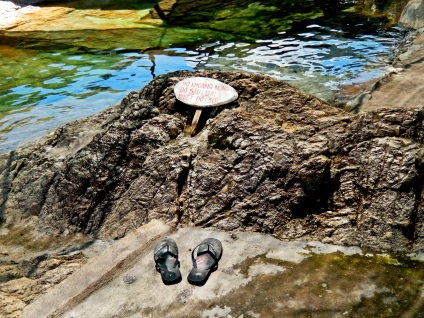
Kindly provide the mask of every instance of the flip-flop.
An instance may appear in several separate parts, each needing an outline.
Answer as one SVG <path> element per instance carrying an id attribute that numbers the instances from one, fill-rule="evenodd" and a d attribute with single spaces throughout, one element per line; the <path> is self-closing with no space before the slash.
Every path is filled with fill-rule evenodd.
<path id="1" fill-rule="evenodd" d="M 180 263 L 178 260 L 178 248 L 176 242 L 172 239 L 168 238 L 164 238 L 157 242 L 154 251 L 154 258 L 156 265 L 156 269 L 161 275 L 162 279 L 165 284 L 170 284 L 178 282 L 181 280 Z"/>
<path id="2" fill-rule="evenodd" d="M 214 238 L 207 238 L 194 248 L 192 252 L 192 257 L 193 267 L 190 272 L 188 276 L 188 280 L 191 284 L 200 285 L 204 284 L 207 280 L 211 272 L 217 268 L 218 262 L 222 254 L 222 245 L 220 241 Z M 197 253 L 195 258 L 195 252 L 197 248 Z"/>

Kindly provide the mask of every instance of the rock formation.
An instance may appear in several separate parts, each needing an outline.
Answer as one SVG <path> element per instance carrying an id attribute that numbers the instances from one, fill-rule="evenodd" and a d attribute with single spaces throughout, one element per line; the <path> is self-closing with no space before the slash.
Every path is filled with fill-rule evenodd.
<path id="1" fill-rule="evenodd" d="M 422 27 L 424 27 L 424 1 L 422 0 L 410 0 L 405 7 L 402 12 L 399 22 L 402 25 L 416 29 L 418 29 Z"/>
<path id="2" fill-rule="evenodd" d="M 41 233 L 54 231 L 91 233 L 103 238 L 118 238 L 152 219 L 160 219 L 182 226 L 191 224 L 228 230 L 238 229 L 268 233 L 283 239 L 301 238 L 346 245 L 357 245 L 376 250 L 415 251 L 423 248 L 424 240 L 423 217 L 423 110 L 396 109 L 352 115 L 328 105 L 316 98 L 302 93 L 287 83 L 263 76 L 243 73 L 178 72 L 158 77 L 143 89 L 129 93 L 120 104 L 109 108 L 95 116 L 67 124 L 37 144 L 1 156 L 2 214 L 5 228 L 33 222 Z M 172 89 L 179 80 L 192 75 L 216 78 L 234 87 L 239 92 L 239 99 L 231 104 L 213 109 L 203 116 L 199 132 L 193 138 L 185 133 L 195 110 L 177 101 Z"/>
<path id="3" fill-rule="evenodd" d="M 407 4 L 409 0 L 362 0 L 358 2 L 358 6 L 361 12 L 365 14 L 365 15 L 378 16 L 380 17 L 383 16 L 387 17 L 390 22 L 388 24 L 396 25 L 398 22 L 403 10 Z"/>

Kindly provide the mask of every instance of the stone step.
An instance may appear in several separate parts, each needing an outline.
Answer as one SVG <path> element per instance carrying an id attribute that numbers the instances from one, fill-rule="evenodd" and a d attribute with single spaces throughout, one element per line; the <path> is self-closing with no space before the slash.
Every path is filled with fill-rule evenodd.
<path id="1" fill-rule="evenodd" d="M 24 308 L 23 317 L 29 318 L 52 317 L 57 317 L 78 304 L 91 294 L 105 285 L 122 272 L 132 266 L 137 259 L 145 254 L 151 253 L 152 245 L 160 238 L 170 232 L 170 227 L 159 221 L 154 220 L 138 229 L 112 245 L 100 255 L 92 259 L 78 271 L 50 290 L 44 295 L 38 298 L 32 303 Z"/>

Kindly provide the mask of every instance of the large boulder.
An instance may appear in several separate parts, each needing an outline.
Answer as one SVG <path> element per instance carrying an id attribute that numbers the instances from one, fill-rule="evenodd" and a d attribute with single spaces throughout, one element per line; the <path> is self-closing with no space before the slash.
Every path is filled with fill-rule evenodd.
<path id="1" fill-rule="evenodd" d="M 424 0 L 410 0 L 405 7 L 400 18 L 399 23 L 405 26 L 417 29 L 424 27 Z"/>
<path id="2" fill-rule="evenodd" d="M 161 219 L 175 226 L 194 225 L 229 230 L 235 229 L 268 233 L 282 239 L 302 238 L 347 245 L 356 245 L 377 250 L 414 251 L 424 248 L 423 207 L 423 128 L 424 110 L 395 109 L 352 115 L 335 108 L 312 96 L 303 93 L 285 82 L 260 75 L 236 73 L 200 72 L 194 73 L 183 71 L 157 77 L 142 90 L 129 93 L 120 103 L 94 116 L 67 124 L 48 137 L 32 146 L 1 156 L 1 211 L 6 229 L 18 224 L 34 224 L 40 233 L 53 231 L 90 233 L 103 238 L 118 238 L 153 219 Z M 239 92 L 239 99 L 231 104 L 204 111 L 198 133 L 192 137 L 187 131 L 196 109 L 176 101 L 173 89 L 178 81 L 193 75 L 215 78 L 233 86 Z"/>

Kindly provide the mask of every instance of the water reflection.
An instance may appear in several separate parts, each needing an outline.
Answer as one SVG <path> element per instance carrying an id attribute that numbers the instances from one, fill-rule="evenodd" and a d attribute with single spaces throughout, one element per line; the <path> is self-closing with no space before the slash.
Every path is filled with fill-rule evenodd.
<path id="1" fill-rule="evenodd" d="M 199 47 L 199 55 L 187 59 L 189 64 L 195 68 L 208 69 L 235 70 L 262 73 L 288 81 L 305 91 L 328 101 L 332 100 L 340 85 L 365 82 L 383 75 L 385 66 L 390 56 L 390 49 L 396 41 L 398 34 L 394 32 L 383 37 L 368 35 L 362 35 L 352 38 L 345 37 L 342 31 L 332 30 L 315 24 L 307 26 L 307 32 L 300 33 L 295 36 L 288 36 L 282 31 L 279 38 L 264 40 L 258 40 L 254 43 L 233 42 L 208 44 Z"/>

